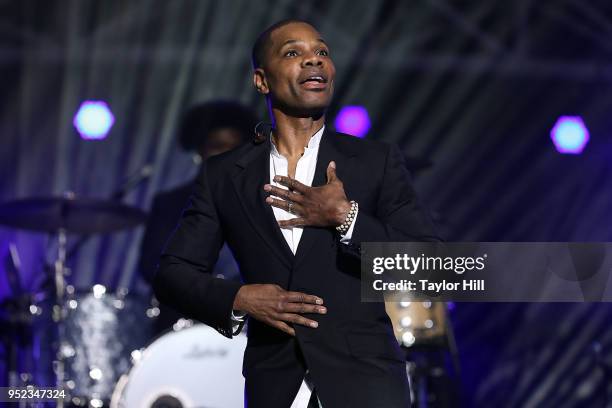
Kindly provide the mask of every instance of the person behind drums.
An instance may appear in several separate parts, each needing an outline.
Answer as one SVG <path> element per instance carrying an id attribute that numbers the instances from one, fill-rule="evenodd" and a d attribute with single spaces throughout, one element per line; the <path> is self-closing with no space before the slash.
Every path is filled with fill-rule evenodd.
<path id="1" fill-rule="evenodd" d="M 416 198 L 399 149 L 380 142 L 355 138 L 335 132 L 325 126 L 325 114 L 333 94 L 336 73 L 328 44 L 311 24 L 296 20 L 285 20 L 273 25 L 260 34 L 253 48 L 253 85 L 266 100 L 272 124 L 270 133 L 253 143 L 206 160 L 189 205 L 163 253 L 153 285 L 159 300 L 231 337 L 240 330 L 239 317 L 245 313 L 249 318 L 248 341 L 244 356 L 245 405 L 251 408 L 324 407 L 409 407 L 410 401 L 405 363 L 383 303 L 360 302 L 360 243 L 368 241 L 437 240 L 432 224 Z M 237 260 L 243 282 L 219 279 L 210 274 L 219 250 L 225 241 Z"/>
<path id="2" fill-rule="evenodd" d="M 255 114 L 248 108 L 236 102 L 219 100 L 215 100 L 194 105 L 182 115 L 178 130 L 178 141 L 184 151 L 195 153 L 196 161 L 202 161 L 209 157 L 225 152 L 250 141 L 256 121 Z M 194 179 L 168 191 L 158 193 L 154 196 L 152 206 L 147 221 L 144 235 L 141 243 L 138 270 L 145 281 L 151 284 L 164 244 L 175 227 L 194 187 Z M 154 323 L 154 337 L 166 331 L 183 315 L 166 305 L 160 305 L 160 313 Z M 239 279 L 238 271 L 230 251 L 224 246 L 215 267 L 215 274 L 221 274 L 227 279 Z"/>

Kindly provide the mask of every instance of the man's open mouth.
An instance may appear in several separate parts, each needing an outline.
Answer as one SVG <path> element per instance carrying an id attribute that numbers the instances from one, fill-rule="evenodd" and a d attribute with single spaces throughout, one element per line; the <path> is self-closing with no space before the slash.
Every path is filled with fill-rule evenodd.
<path id="1" fill-rule="evenodd" d="M 300 81 L 300 84 L 303 84 L 311 82 L 315 83 L 319 83 L 323 84 L 327 83 L 327 79 L 324 76 L 320 75 L 311 75 L 307 77 Z"/>
<path id="2" fill-rule="evenodd" d="M 323 91 L 327 89 L 327 81 L 328 83 L 327 77 L 320 73 L 309 73 L 304 76 L 300 79 L 299 83 L 304 89 L 312 91 L 319 92 Z"/>

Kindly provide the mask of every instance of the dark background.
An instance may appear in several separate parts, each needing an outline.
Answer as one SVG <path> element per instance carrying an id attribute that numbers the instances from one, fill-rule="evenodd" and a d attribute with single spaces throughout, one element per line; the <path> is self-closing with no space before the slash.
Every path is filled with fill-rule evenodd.
<path id="1" fill-rule="evenodd" d="M 127 176 L 150 162 L 156 169 L 152 177 L 126 197 L 125 202 L 148 210 L 153 194 L 191 179 L 196 169 L 187 154 L 180 151 L 175 142 L 177 119 L 189 105 L 214 98 L 233 98 L 253 107 L 265 119 L 264 102 L 251 87 L 250 46 L 259 32 L 273 22 L 290 16 L 313 21 L 329 42 L 337 70 L 336 95 L 329 114 L 329 125 L 342 105 L 363 105 L 369 112 L 373 125 L 367 137 L 397 143 L 408 155 L 429 158 L 435 165 L 414 175 L 416 187 L 449 241 L 610 241 L 612 237 L 611 141 L 612 117 L 612 4 L 608 1 L 559 0 L 467 1 L 435 0 L 393 1 L 179 1 L 143 0 L 115 1 L 69 0 L 63 1 L 0 1 L 0 201 L 32 196 L 58 195 L 67 190 L 89 197 L 107 198 Z M 601 342 L 607 361 L 612 363 L 612 307 L 604 304 L 459 304 L 452 310 L 463 371 L 463 396 L 467 406 L 573 407 L 602 405 L 606 386 L 612 394 L 612 381 L 595 365 L 591 349 L 594 342 Z M 142 229 L 92 238 L 70 262 L 72 284 L 84 289 L 95 283 L 147 292 L 135 269 Z M 33 291 L 39 286 L 44 260 L 53 258 L 54 244 L 46 236 L 0 228 L 0 257 L 4 259 L 10 241 L 15 243 L 21 256 L 24 285 Z M 108 137 L 101 141 L 82 141 L 72 125 L 73 114 L 84 99 L 107 100 L 117 120 Z M 582 115 L 592 138 L 581 156 L 560 155 L 554 148 L 549 133 L 559 115 Z M 0 275 L 0 297 L 9 294 L 3 271 Z"/>

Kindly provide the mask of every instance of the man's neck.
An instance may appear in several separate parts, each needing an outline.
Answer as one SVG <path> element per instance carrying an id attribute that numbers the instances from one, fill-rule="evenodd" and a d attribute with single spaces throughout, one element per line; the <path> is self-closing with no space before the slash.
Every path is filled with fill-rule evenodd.
<path id="1" fill-rule="evenodd" d="M 324 114 L 314 117 L 295 117 L 289 116 L 281 112 L 274 110 L 273 114 L 274 126 L 273 136 L 276 147 L 280 154 L 286 157 L 298 157 L 304 152 L 304 148 L 308 145 L 310 138 L 323 127 L 325 118 Z"/>

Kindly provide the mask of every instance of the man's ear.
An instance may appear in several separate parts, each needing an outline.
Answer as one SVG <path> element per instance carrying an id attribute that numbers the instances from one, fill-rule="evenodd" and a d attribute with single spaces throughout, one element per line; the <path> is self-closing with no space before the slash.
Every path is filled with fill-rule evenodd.
<path id="1" fill-rule="evenodd" d="M 264 71 L 262 68 L 258 68 L 254 70 L 253 79 L 253 83 L 258 92 L 265 95 L 269 93 L 270 92 L 268 86 Z"/>

